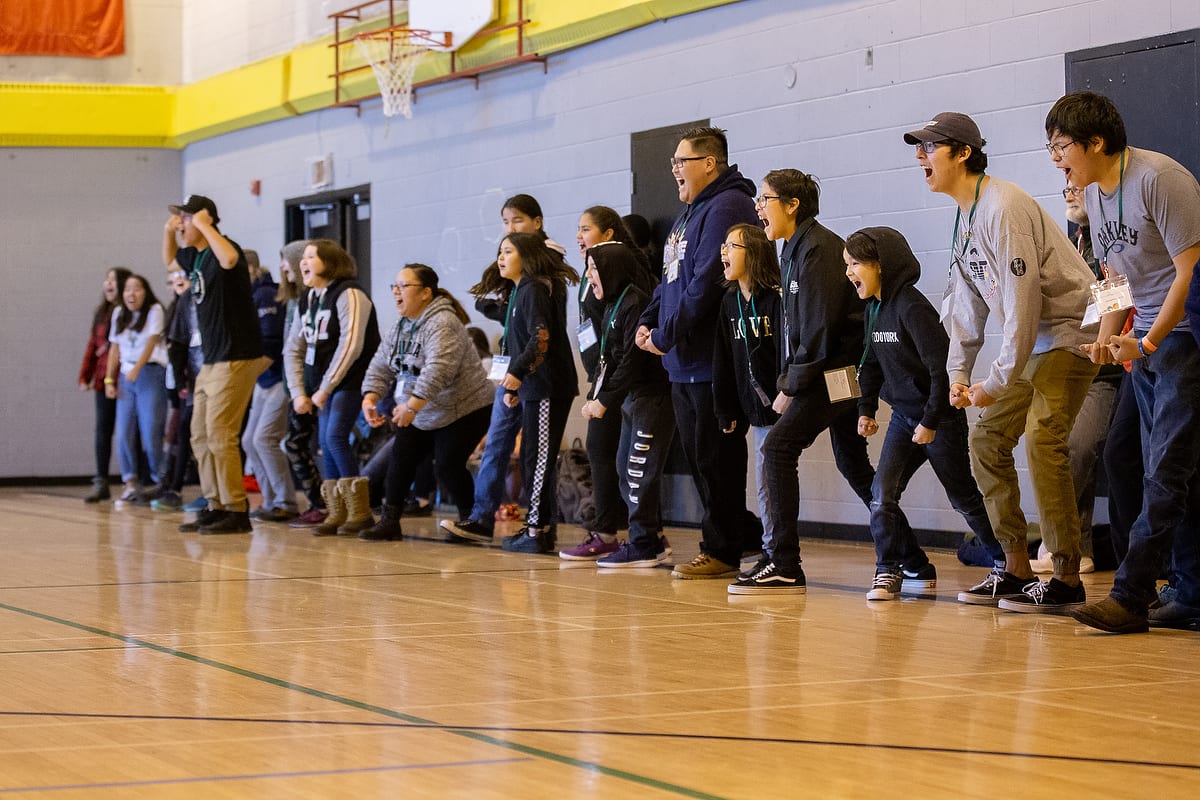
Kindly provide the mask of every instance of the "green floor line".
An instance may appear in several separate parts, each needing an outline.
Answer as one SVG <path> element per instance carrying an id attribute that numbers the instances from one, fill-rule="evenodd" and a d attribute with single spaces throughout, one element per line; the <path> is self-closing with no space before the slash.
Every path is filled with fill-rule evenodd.
<path id="1" fill-rule="evenodd" d="M 0 609 L 116 640 L 128 644 L 224 671 L 229 673 L 359 710 L 414 724 L 427 725 L 441 725 L 433 721 L 294 683 L 172 648 L 28 609 L 0 603 Z M 534 747 L 524 745 L 466 729 L 458 730 L 447 726 L 448 733 L 536 757 L 686 797 L 702 800 L 725 800 L 718 796 Z"/>

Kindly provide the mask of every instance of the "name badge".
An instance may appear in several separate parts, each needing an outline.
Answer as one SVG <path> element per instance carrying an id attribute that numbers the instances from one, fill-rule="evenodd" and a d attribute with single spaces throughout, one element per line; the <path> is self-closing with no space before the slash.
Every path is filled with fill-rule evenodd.
<path id="1" fill-rule="evenodd" d="M 315 365 L 315 347 L 310 345 L 306 349 L 304 363 L 309 366 Z"/>
<path id="2" fill-rule="evenodd" d="M 601 391 L 606 376 L 607 366 L 605 361 L 602 357 L 599 362 L 595 380 L 593 386 L 592 397 L 595 398 Z"/>
<path id="3" fill-rule="evenodd" d="M 856 374 L 857 370 L 852 365 L 841 368 L 823 372 L 831 404 L 861 397 L 861 388 Z"/>
<path id="4" fill-rule="evenodd" d="M 407 399 L 409 392 L 408 386 L 409 380 L 405 377 L 397 378 L 397 382 L 393 394 L 393 400 L 398 404 L 402 403 Z"/>
<path id="5" fill-rule="evenodd" d="M 1090 327 L 1099 323 L 1100 319 L 1100 315 L 1096 303 L 1092 301 L 1088 306 L 1080 326 L 1081 329 Z"/>
<path id="6" fill-rule="evenodd" d="M 1123 275 L 1116 275 L 1106 280 L 1091 285 L 1091 292 L 1100 315 L 1127 309 L 1133 306 L 1131 291 L 1129 287 L 1127 277 Z"/>
<path id="7" fill-rule="evenodd" d="M 674 259 L 666 263 L 664 270 L 664 278 L 667 283 L 671 283 L 678 279 L 679 275 L 679 268 L 680 264 L 679 259 Z"/>
<path id="8" fill-rule="evenodd" d="M 511 356 L 502 356 L 498 355 L 493 357 L 491 368 L 488 375 L 489 379 L 495 381 L 503 380 L 508 371 L 511 360 Z"/>
<path id="9" fill-rule="evenodd" d="M 580 352 L 584 353 L 596 344 L 598 340 L 594 327 L 590 320 L 580 324 L 577 330 L 578 347 Z"/>

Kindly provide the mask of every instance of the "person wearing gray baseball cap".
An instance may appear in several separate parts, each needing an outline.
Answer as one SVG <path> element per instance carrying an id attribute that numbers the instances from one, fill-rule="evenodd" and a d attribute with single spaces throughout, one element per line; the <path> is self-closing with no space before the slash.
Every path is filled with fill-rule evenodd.
<path id="1" fill-rule="evenodd" d="M 180 531 L 213 534 L 252 532 L 248 502 L 242 480 L 243 468 L 239 446 L 240 431 L 257 377 L 270 361 L 264 358 L 257 311 L 254 304 L 246 256 L 240 246 L 216 229 L 219 219 L 215 203 L 206 196 L 192 194 L 181 204 L 167 206 L 171 214 L 164 227 L 162 257 L 168 271 L 182 270 L 190 274 L 204 363 L 194 383 L 191 445 L 198 464 L 202 492 L 209 505 L 195 521 L 181 524 Z"/>
<path id="2" fill-rule="evenodd" d="M 947 362 L 951 406 L 985 408 L 970 437 L 972 466 L 1005 558 L 982 582 L 958 595 L 960 602 L 1026 613 L 1067 613 L 1087 602 L 1079 579 L 1080 531 L 1066 438 L 1098 368 L 1079 347 L 1095 340 L 1094 328 L 1081 330 L 1094 276 L 1055 219 L 1018 185 L 986 175 L 985 142 L 975 121 L 965 114 L 945 111 L 903 137 L 911 145 L 931 191 L 949 195 L 956 203 L 948 286 L 941 315 L 951 337 Z M 1054 576 L 1044 583 L 1035 578 L 1028 559 L 1026 519 L 1021 507 L 1013 449 L 1023 436 L 1042 530 L 1054 562 Z M 989 316 L 995 317 L 1002 331 L 999 354 L 981 375 L 973 375 Z"/>

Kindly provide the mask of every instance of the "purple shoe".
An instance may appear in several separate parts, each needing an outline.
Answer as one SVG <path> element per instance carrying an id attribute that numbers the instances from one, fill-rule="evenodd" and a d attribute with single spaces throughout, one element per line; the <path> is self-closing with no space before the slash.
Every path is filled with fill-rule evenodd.
<path id="1" fill-rule="evenodd" d="M 598 532 L 589 532 L 587 536 L 582 542 L 571 548 L 559 551 L 559 557 L 565 560 L 576 561 L 596 560 L 618 550 L 620 545 L 617 541 L 605 542 Z"/>

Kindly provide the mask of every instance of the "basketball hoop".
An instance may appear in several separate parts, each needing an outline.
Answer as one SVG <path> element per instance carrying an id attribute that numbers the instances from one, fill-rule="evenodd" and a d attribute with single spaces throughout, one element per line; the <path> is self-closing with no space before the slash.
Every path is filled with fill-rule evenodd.
<path id="1" fill-rule="evenodd" d="M 412 117 L 413 78 L 419 62 L 431 48 L 449 46 L 450 34 L 436 36 L 429 31 L 399 27 L 390 29 L 365 33 L 355 37 L 356 46 L 363 59 L 371 66 L 378 83 L 383 103 L 384 115 L 389 118 L 402 113 L 407 119 Z"/>

